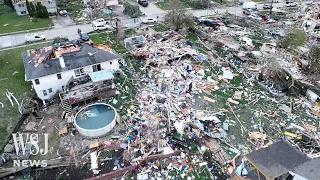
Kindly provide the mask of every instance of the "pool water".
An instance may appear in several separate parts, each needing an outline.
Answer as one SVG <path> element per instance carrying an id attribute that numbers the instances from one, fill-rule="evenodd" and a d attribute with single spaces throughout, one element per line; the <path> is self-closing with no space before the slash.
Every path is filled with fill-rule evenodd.
<path id="1" fill-rule="evenodd" d="M 93 130 L 105 127 L 113 121 L 115 117 L 115 113 L 113 109 L 113 108 L 103 104 L 95 104 L 84 109 L 79 112 L 76 118 L 76 124 L 81 128 L 87 129 L 89 130 Z"/>

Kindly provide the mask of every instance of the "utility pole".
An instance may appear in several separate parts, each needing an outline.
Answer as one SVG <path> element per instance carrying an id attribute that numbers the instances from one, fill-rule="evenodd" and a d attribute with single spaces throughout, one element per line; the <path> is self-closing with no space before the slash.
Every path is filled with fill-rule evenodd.
<path id="1" fill-rule="evenodd" d="M 271 1 L 270 14 L 269 12 L 270 16 L 272 14 L 273 4 L 273 0 Z"/>

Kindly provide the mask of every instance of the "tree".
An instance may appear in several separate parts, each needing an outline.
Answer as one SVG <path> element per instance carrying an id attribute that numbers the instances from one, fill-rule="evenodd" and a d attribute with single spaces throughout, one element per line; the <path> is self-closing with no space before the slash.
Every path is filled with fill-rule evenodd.
<path id="1" fill-rule="evenodd" d="M 279 45 L 280 47 L 288 49 L 297 48 L 295 47 L 301 46 L 306 43 L 307 36 L 305 32 L 299 29 L 294 29 L 289 32 L 281 39 L 280 38 Z"/>
<path id="2" fill-rule="evenodd" d="M 319 75 L 320 73 L 320 47 L 318 46 L 312 46 L 308 54 L 307 61 L 308 59 L 308 63 L 307 67 L 309 74 L 315 74 Z"/>
<path id="3" fill-rule="evenodd" d="M 32 17 L 34 16 L 34 9 L 31 8 L 31 4 L 33 4 L 28 2 L 30 1 L 26 0 L 26 5 L 29 16 Z"/>
<path id="4" fill-rule="evenodd" d="M 127 2 L 125 2 L 124 7 L 123 13 L 127 15 L 132 18 L 134 18 L 138 17 L 142 15 L 142 13 L 139 8 L 139 6 L 133 5 Z"/>
<path id="5" fill-rule="evenodd" d="M 4 4 L 12 8 L 13 10 L 14 8 L 11 0 L 4 0 Z"/>
<path id="6" fill-rule="evenodd" d="M 41 18 L 49 18 L 49 14 L 46 7 L 44 6 L 39 2 L 38 1 L 35 7 L 36 11 L 35 10 L 36 17 Z"/>
<path id="7" fill-rule="evenodd" d="M 29 11 L 29 16 L 31 17 L 35 17 L 36 16 L 35 12 L 36 14 L 36 8 L 32 2 L 30 4 L 30 11 L 32 12 L 32 16 L 31 16 Z"/>
<path id="8" fill-rule="evenodd" d="M 165 22 L 169 23 L 168 24 L 176 29 L 179 29 L 184 27 L 187 28 L 193 28 L 194 26 L 192 15 L 187 13 L 187 12 L 183 7 L 180 0 L 172 0 L 169 6 L 170 8 L 169 12 L 166 14 L 165 18 Z"/>

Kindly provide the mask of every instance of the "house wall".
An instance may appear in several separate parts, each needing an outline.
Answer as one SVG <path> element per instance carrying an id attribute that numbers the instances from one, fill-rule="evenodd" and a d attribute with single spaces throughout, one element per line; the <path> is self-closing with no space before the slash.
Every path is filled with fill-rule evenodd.
<path id="1" fill-rule="evenodd" d="M 293 180 L 309 180 L 301 176 L 290 171 L 288 172 L 293 176 Z"/>
<path id="2" fill-rule="evenodd" d="M 38 97 L 43 100 L 46 100 L 52 98 L 57 92 L 61 92 L 62 90 L 62 86 L 66 87 L 66 86 L 68 82 L 71 78 L 72 76 L 76 79 L 77 78 L 73 69 L 68 71 L 65 71 L 60 73 L 62 77 L 62 79 L 58 79 L 57 74 L 54 74 L 43 77 L 38 78 L 40 83 L 41 84 L 36 85 L 35 83 L 35 79 L 32 80 L 32 85 L 36 92 Z M 101 66 L 102 70 L 108 70 L 114 73 L 115 71 L 119 70 L 119 66 L 118 59 L 114 59 L 116 60 L 112 60 L 105 62 L 101 63 Z M 87 73 L 93 72 L 92 65 L 84 67 L 82 67 L 86 70 L 86 74 Z M 46 90 L 47 94 L 45 97 L 42 90 Z M 50 88 L 52 88 L 52 93 L 48 93 Z"/>
<path id="3" fill-rule="evenodd" d="M 46 6 L 47 9 L 49 13 L 57 13 L 57 11 L 56 0 L 29 0 L 30 3 L 37 4 L 37 2 L 41 2 L 42 5 Z M 15 10 L 18 15 L 27 15 L 28 13 L 25 1 L 17 0 L 13 0 L 13 5 Z M 27 13 L 22 13 L 22 12 L 26 12 Z M 23 6 L 22 8 L 21 6 L 22 4 Z M 20 4 L 20 7 L 19 5 Z"/>
<path id="4" fill-rule="evenodd" d="M 18 2 L 20 3 L 13 4 L 13 6 L 15 10 L 18 15 L 27 15 L 28 13 L 27 9 L 26 4 L 25 2 Z"/>

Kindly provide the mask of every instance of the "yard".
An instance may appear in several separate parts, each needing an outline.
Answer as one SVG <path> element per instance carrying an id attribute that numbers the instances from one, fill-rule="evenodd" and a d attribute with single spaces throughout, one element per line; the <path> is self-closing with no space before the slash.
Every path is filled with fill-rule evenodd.
<path id="1" fill-rule="evenodd" d="M 27 96 L 30 88 L 32 88 L 28 82 L 25 82 L 24 72 L 24 68 L 22 60 L 21 53 L 23 50 L 37 47 L 47 45 L 43 44 L 41 45 L 34 45 L 21 48 L 11 49 L 13 50 L 0 51 L 0 80 L 1 84 L 0 89 L 0 102 L 3 103 L 3 108 L 0 107 L 1 111 L 0 112 L 0 145 L 2 145 L 4 141 L 11 132 L 20 118 L 20 114 L 19 114 L 17 105 L 15 104 L 13 108 L 10 102 L 7 98 L 5 94 L 6 93 L 6 89 L 14 94 L 14 95 L 20 103 L 23 97 Z"/>
<path id="2" fill-rule="evenodd" d="M 120 43 L 113 34 L 112 32 L 108 32 L 104 33 L 101 33 L 90 35 L 89 36 L 92 41 L 96 43 L 109 43 L 112 49 L 113 49 L 120 54 L 123 54 L 127 52 L 127 51 L 123 45 L 121 44 Z"/>
<path id="3" fill-rule="evenodd" d="M 158 1 L 156 4 L 158 7 L 164 10 L 169 10 L 170 8 L 170 0 L 161 0 L 163 1 Z M 182 6 L 185 8 L 190 8 L 190 7 L 187 3 L 187 1 L 182 1 Z"/>
<path id="4" fill-rule="evenodd" d="M 19 16 L 14 12 L 10 12 L 12 13 L 8 13 L 0 15 L 0 34 L 5 33 L 13 32 L 18 31 L 28 30 L 47 27 L 53 26 L 50 19 L 41 19 L 39 18 L 35 21 L 37 22 L 31 22 L 29 16 Z"/>

